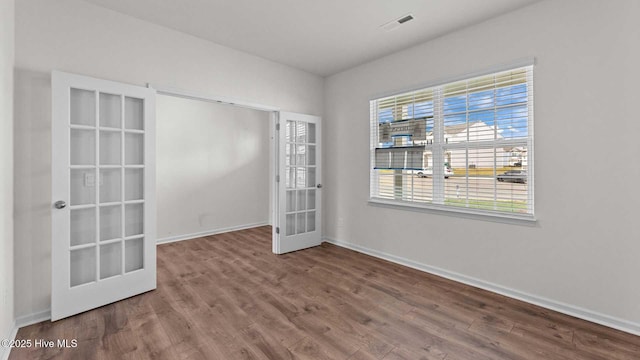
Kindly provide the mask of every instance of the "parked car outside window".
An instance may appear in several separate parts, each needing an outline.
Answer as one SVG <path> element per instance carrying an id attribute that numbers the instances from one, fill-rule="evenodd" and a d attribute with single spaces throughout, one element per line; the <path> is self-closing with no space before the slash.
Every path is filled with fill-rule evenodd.
<path id="1" fill-rule="evenodd" d="M 433 167 L 428 167 L 421 170 L 420 170 L 415 174 L 419 177 L 423 178 L 433 176 Z M 454 175 L 454 171 L 449 167 L 445 165 L 444 166 L 444 178 L 448 180 L 449 177 Z"/>
<path id="2" fill-rule="evenodd" d="M 504 174 L 497 175 L 496 179 L 500 182 L 525 183 L 527 182 L 527 171 L 525 170 L 509 170 L 503 173 Z"/>

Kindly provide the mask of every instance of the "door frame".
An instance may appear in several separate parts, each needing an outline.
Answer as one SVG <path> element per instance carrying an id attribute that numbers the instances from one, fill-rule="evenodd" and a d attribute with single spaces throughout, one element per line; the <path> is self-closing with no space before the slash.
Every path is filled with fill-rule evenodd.
<path id="1" fill-rule="evenodd" d="M 278 131 L 276 130 L 279 125 L 281 108 L 269 105 L 260 104 L 223 96 L 213 95 L 205 95 L 186 90 L 170 87 L 158 86 L 148 83 L 147 87 L 156 91 L 156 94 L 214 103 L 230 105 L 262 111 L 268 112 L 270 117 L 269 137 L 273 140 L 271 144 L 270 169 L 269 179 L 270 183 L 270 192 L 271 212 L 270 216 L 272 228 L 272 253 L 278 253 L 280 238 L 279 232 L 281 220 L 279 217 L 280 204 L 279 203 L 279 179 L 280 143 Z"/>

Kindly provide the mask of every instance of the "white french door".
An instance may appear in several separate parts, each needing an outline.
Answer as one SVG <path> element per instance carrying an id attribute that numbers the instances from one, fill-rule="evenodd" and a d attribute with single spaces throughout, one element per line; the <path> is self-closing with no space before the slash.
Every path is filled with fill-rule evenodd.
<path id="1" fill-rule="evenodd" d="M 53 321 L 63 318 L 151 290 L 156 288 L 155 159 L 155 91 L 147 88 L 60 72 L 52 72 L 52 103 L 53 107 L 52 140 L 52 280 L 51 315 Z"/>
<path id="2" fill-rule="evenodd" d="M 279 182 L 277 184 L 278 192 L 278 217 L 274 238 L 273 253 L 280 254 L 320 245 L 321 241 L 321 233 L 321 147 L 320 117 L 284 112 L 280 112 L 279 117 L 278 144 L 279 148 L 278 167 Z"/>

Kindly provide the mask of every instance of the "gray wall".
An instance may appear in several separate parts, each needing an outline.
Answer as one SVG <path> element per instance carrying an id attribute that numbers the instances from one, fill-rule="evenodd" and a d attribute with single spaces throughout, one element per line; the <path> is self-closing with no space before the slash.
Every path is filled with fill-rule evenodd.
<path id="1" fill-rule="evenodd" d="M 548 0 L 329 77 L 325 83 L 324 155 L 325 175 L 325 237 L 433 268 L 577 311 L 585 311 L 594 317 L 640 331 L 640 231 L 637 225 L 640 197 L 638 155 L 640 151 L 637 104 L 640 55 L 639 1 Z M 405 211 L 367 205 L 369 186 L 369 100 L 379 95 L 418 87 L 422 84 L 475 72 L 530 56 L 538 58 L 534 76 L 535 100 L 535 200 L 538 222 L 533 226 L 469 219 L 454 215 Z"/>
<path id="2" fill-rule="evenodd" d="M 14 242 L 13 231 L 13 78 L 14 56 L 14 0 L 0 0 L 0 339 L 8 339 L 14 324 L 13 301 L 14 288 L 13 251 Z M 8 349 L 0 348 L 0 358 Z"/>
<path id="3" fill-rule="evenodd" d="M 51 182 L 51 104 L 50 71 L 54 69 L 111 80 L 142 85 L 148 83 L 185 90 L 207 96 L 224 96 L 249 102 L 277 106 L 286 110 L 320 115 L 322 111 L 323 79 L 313 75 L 124 15 L 78 0 L 20 0 L 16 4 L 15 155 L 16 166 L 15 207 L 15 285 L 16 313 L 21 323 L 31 318 L 48 316 L 50 302 Z"/>
<path id="4" fill-rule="evenodd" d="M 268 112 L 166 96 L 158 96 L 156 100 L 157 138 L 157 174 L 158 240 L 181 238 L 228 229 L 268 223 L 270 212 L 269 202 L 270 186 L 270 116 Z"/>

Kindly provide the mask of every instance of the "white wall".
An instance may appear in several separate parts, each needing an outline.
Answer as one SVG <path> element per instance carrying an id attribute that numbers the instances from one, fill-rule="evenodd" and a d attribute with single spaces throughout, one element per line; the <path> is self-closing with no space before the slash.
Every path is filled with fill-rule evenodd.
<path id="1" fill-rule="evenodd" d="M 640 2 L 635 0 L 604 1 L 598 0 L 548 0 L 332 76 L 325 83 L 324 155 L 325 163 L 325 237 L 476 279 L 558 304 L 564 303 L 575 309 L 581 308 L 617 325 L 640 332 L 640 234 L 638 216 L 640 167 L 636 156 L 640 154 L 637 83 L 640 78 L 640 22 Z M 537 223 L 533 226 L 468 219 L 453 215 L 411 212 L 368 205 L 369 163 L 369 100 L 378 95 L 415 87 L 441 79 L 483 70 L 529 56 L 535 56 L 535 195 Z"/>
<path id="2" fill-rule="evenodd" d="M 16 42 L 15 117 L 15 160 L 18 165 L 15 170 L 15 228 L 16 248 L 15 252 L 16 314 L 22 321 L 27 316 L 47 315 L 50 301 L 51 181 L 51 118 L 50 71 L 54 69 L 140 85 L 148 83 L 182 89 L 209 96 L 226 96 L 250 102 L 276 106 L 286 110 L 320 115 L 322 111 L 323 79 L 307 73 L 126 16 L 77 0 L 19 0 L 16 5 Z"/>
<path id="3" fill-rule="evenodd" d="M 269 220 L 270 164 L 270 114 L 267 112 L 168 96 L 157 96 L 157 159 L 158 241 L 195 234 L 210 233 L 224 229 L 241 227 L 254 224 L 267 224 Z"/>
<path id="4" fill-rule="evenodd" d="M 8 338 L 14 325 L 13 298 L 14 294 L 13 287 L 13 248 L 14 244 L 13 229 L 13 82 L 14 60 L 14 0 L 0 0 L 0 339 Z M 0 359 L 6 349 L 0 347 Z"/>

